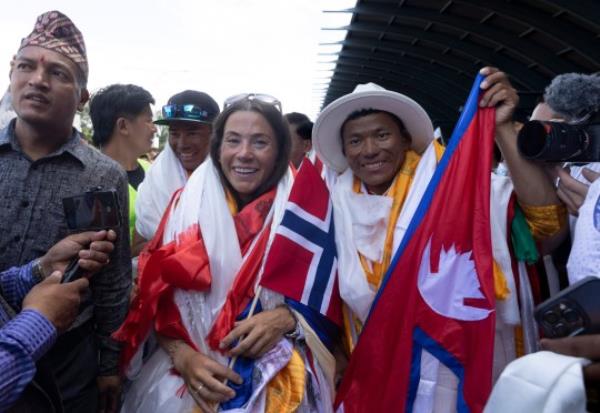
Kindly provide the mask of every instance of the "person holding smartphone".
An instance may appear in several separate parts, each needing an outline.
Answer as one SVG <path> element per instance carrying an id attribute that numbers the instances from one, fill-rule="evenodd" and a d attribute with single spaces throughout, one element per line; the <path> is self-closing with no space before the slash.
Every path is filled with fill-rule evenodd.
<path id="1" fill-rule="evenodd" d="M 23 38 L 10 64 L 10 90 L 16 117 L 0 133 L 0 194 L 0 268 L 22 266 L 42 255 L 69 233 L 62 202 L 63 198 L 86 192 L 99 187 L 103 190 L 116 190 L 119 199 L 121 222 L 127 222 L 127 177 L 118 163 L 86 144 L 81 135 L 72 125 L 76 112 L 82 109 L 89 97 L 87 83 L 89 68 L 83 35 L 69 18 L 59 11 L 49 11 L 39 16 L 31 33 Z M 47 356 L 59 390 L 65 412 L 116 411 L 120 390 L 120 380 L 117 373 L 120 348 L 110 337 L 122 322 L 127 312 L 129 292 L 132 284 L 129 233 L 126 225 L 116 230 L 117 238 L 110 262 L 90 281 L 90 292 L 81 304 L 79 314 L 72 328 L 58 338 L 56 344 Z"/>
<path id="2" fill-rule="evenodd" d="M 109 262 L 109 255 L 113 251 L 116 235 L 115 231 L 82 232 L 69 236 L 60 241 L 41 257 L 19 267 L 13 267 L 0 273 L 0 410 L 4 411 L 12 406 L 15 411 L 27 408 L 49 411 L 53 403 L 52 397 L 46 397 L 53 392 L 43 380 L 37 381 L 35 386 L 27 387 L 36 374 L 36 362 L 53 346 L 58 334 L 66 331 L 76 318 L 80 302 L 88 289 L 89 282 L 86 276 L 72 282 L 61 284 L 61 276 L 70 260 L 77 258 L 80 267 L 89 274 L 97 272 Z"/>

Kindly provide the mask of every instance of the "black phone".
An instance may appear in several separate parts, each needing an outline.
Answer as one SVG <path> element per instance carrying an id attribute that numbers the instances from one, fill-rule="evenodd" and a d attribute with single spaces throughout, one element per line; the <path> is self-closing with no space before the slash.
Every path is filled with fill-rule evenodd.
<path id="1" fill-rule="evenodd" d="M 99 190 L 93 190 L 71 197 L 63 198 L 63 207 L 66 219 L 68 229 L 72 232 L 97 231 L 100 230 L 117 229 L 122 225 L 120 213 L 119 203 L 116 191 L 112 190 L 105 191 Z M 66 269 L 62 279 L 63 283 L 73 281 L 83 276 L 83 272 L 79 270 L 78 258 L 74 258 L 69 264 Z"/>
<path id="2" fill-rule="evenodd" d="M 121 226 L 120 208 L 116 191 L 113 190 L 109 191 L 90 191 L 76 196 L 68 197 L 63 199 L 63 206 L 68 228 L 72 231 L 86 231 L 110 229 L 114 229 Z"/>
<path id="3" fill-rule="evenodd" d="M 589 276 L 573 284 L 556 295 L 540 304 L 536 307 L 534 315 L 546 338 L 556 338 L 586 334 L 595 334 L 600 333 L 600 278 Z"/>

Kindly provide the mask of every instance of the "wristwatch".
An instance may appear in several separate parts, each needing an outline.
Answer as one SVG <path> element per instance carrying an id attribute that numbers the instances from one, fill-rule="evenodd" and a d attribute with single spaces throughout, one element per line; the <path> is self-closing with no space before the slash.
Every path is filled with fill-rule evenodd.
<path id="1" fill-rule="evenodd" d="M 285 305 L 286 308 L 295 320 L 295 329 L 284 334 L 284 337 L 291 340 L 295 340 L 299 338 L 301 334 L 301 328 L 297 318 L 294 312 L 289 306 Z"/>
<path id="2" fill-rule="evenodd" d="M 34 279 L 36 283 L 38 283 L 44 280 L 45 278 L 44 272 L 41 264 L 41 260 L 38 258 L 33 262 L 32 267 L 32 276 Z"/>

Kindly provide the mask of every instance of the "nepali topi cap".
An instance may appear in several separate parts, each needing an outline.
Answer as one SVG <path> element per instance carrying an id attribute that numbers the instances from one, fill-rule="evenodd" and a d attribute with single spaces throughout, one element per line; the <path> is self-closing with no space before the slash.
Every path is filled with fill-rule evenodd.
<path id="1" fill-rule="evenodd" d="M 28 46 L 35 46 L 44 48 L 61 54 L 72 60 L 79 68 L 83 73 L 85 79 L 87 80 L 89 71 L 85 45 L 82 34 L 69 17 L 58 11 L 55 10 L 46 12 L 37 18 L 33 31 L 26 37 L 22 39 L 19 49 L 20 50 Z"/>

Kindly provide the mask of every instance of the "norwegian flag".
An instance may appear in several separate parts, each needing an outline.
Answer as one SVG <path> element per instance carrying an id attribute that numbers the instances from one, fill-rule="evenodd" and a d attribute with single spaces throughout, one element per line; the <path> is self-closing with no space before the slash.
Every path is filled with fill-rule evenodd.
<path id="1" fill-rule="evenodd" d="M 338 325 L 341 325 L 341 306 L 337 278 L 337 251 L 335 243 L 333 209 L 329 192 L 326 185 L 316 168 L 309 160 L 305 159 L 301 165 L 293 185 L 282 220 L 277 230 L 266 260 L 264 271 L 260 284 L 287 297 L 299 302 L 317 311 Z"/>
<path id="2" fill-rule="evenodd" d="M 495 323 L 495 302 L 493 281 L 490 224 L 490 172 L 496 113 L 493 108 L 478 109 L 481 74 L 476 80 L 448 147 L 431 180 L 384 279 L 337 393 L 336 408 L 346 413 L 372 411 L 431 412 L 431 403 L 424 402 L 430 393 L 419 393 L 421 369 L 428 369 L 427 363 L 420 363 L 425 351 L 447 367 L 458 380 L 455 410 L 460 413 L 482 411 L 491 390 Z"/>

